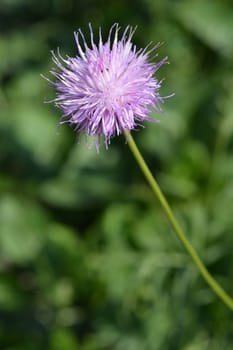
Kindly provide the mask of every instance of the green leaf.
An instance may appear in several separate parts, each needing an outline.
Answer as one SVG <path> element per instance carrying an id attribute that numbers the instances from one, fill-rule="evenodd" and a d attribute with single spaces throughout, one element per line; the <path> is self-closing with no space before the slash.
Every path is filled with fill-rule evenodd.
<path id="1" fill-rule="evenodd" d="M 40 208 L 32 202 L 27 200 L 18 198 L 10 195 L 4 195 L 0 201 L 0 252 L 3 260 L 14 263 L 23 263 L 33 259 L 38 255 L 42 247 L 46 237 L 47 221 L 46 217 Z"/>
<path id="2" fill-rule="evenodd" d="M 228 6 L 222 1 L 215 0 L 211 1 L 206 1 L 200 0 L 192 1 L 191 0 L 178 2 L 176 8 L 176 14 L 182 23 L 205 43 L 220 54 L 230 58 L 233 53 L 233 28 L 232 24 L 233 20 L 233 13 L 232 6 Z"/>

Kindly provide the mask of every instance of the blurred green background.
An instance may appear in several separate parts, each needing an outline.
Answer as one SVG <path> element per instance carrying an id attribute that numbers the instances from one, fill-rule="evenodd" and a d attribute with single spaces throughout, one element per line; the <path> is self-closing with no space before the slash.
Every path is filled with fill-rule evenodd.
<path id="1" fill-rule="evenodd" d="M 166 95 L 175 92 L 176 96 L 166 101 L 163 114 L 153 112 L 154 117 L 161 120 L 160 124 L 146 124 L 146 128 L 134 133 L 137 142 L 153 172 L 159 181 L 188 237 L 201 256 L 211 272 L 228 292 L 233 296 L 233 158 L 233 2 L 229 0 L 189 0 L 185 1 L 153 0 L 0 0 L 0 262 L 0 350 L 177 350 L 229 350 L 233 348 L 233 314 L 216 298 L 202 279 L 176 238 L 138 169 L 122 136 L 113 140 L 108 152 L 102 146 L 100 154 L 96 154 L 95 146 L 88 150 L 83 139 L 78 142 L 75 132 L 66 125 L 58 126 L 60 112 L 51 104 L 43 104 L 44 100 L 53 98 L 54 93 L 40 76 L 40 72 L 47 75 L 52 66 L 50 51 L 59 46 L 63 54 L 76 55 L 73 31 L 81 27 L 88 36 L 88 22 L 92 22 L 95 32 L 101 25 L 105 38 L 112 23 L 139 25 L 133 41 L 142 48 L 151 40 L 165 42 L 159 51 L 159 58 L 169 56 L 170 66 L 164 66 L 158 73 L 158 78 L 166 77 L 161 94 Z"/>

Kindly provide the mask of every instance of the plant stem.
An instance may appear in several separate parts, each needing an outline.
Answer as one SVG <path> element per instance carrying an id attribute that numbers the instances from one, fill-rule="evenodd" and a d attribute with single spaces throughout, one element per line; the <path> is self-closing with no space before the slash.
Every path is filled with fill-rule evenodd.
<path id="1" fill-rule="evenodd" d="M 169 205 L 158 184 L 144 160 L 131 134 L 128 130 L 125 130 L 124 133 L 128 144 L 130 149 L 134 156 L 140 168 L 151 188 L 153 192 L 159 201 L 167 217 L 177 236 L 183 245 L 185 249 L 190 256 L 203 277 L 212 290 L 225 304 L 229 308 L 233 311 L 233 300 L 229 294 L 225 292 L 225 291 L 212 276 L 207 269 L 201 260 L 199 256 L 191 244 L 186 237 L 183 231 L 177 221 Z"/>

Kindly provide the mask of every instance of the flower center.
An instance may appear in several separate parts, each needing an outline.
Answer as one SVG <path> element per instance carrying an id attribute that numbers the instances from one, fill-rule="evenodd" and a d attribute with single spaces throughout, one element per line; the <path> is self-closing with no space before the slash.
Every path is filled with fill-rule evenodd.
<path id="1" fill-rule="evenodd" d="M 96 92 L 96 97 L 99 101 L 101 105 L 106 107 L 109 111 L 113 110 L 115 111 L 120 108 L 124 108 L 129 100 L 129 94 L 127 94 L 127 90 L 125 87 L 124 77 L 125 77 L 124 71 L 117 69 L 113 64 L 111 56 L 106 47 L 100 57 L 94 50 L 89 58 L 89 71 L 93 77 L 95 82 Z"/>

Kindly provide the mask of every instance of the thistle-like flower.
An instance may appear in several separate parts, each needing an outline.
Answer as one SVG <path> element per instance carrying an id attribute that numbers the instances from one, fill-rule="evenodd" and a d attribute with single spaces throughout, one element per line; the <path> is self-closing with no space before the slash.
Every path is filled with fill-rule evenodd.
<path id="1" fill-rule="evenodd" d="M 151 106 L 161 111 L 160 105 L 166 97 L 161 97 L 159 91 L 162 81 L 158 81 L 153 74 L 164 64 L 168 63 L 167 57 L 156 63 L 151 62 L 151 53 L 157 49 L 160 43 L 149 49 L 150 44 L 144 49 L 137 50 L 131 41 L 135 31 L 132 27 L 127 26 L 121 37 L 117 38 L 121 27 L 115 23 L 110 30 L 107 41 L 103 42 L 100 28 L 98 44 L 94 43 L 92 28 L 89 24 L 90 30 L 91 44 L 89 48 L 83 34 L 80 29 L 74 34 L 78 52 L 77 56 L 63 58 L 57 50 L 57 55 L 52 51 L 53 60 L 56 65 L 56 69 L 50 72 L 56 77 L 56 82 L 50 82 L 54 85 L 57 94 L 54 102 L 63 112 L 61 122 L 69 122 L 79 132 L 83 132 L 88 136 L 95 136 L 97 148 L 98 148 L 101 136 L 104 136 L 106 147 L 109 143 L 112 136 L 121 134 L 125 129 L 132 130 L 145 120 L 156 121 L 149 116 Z"/>

